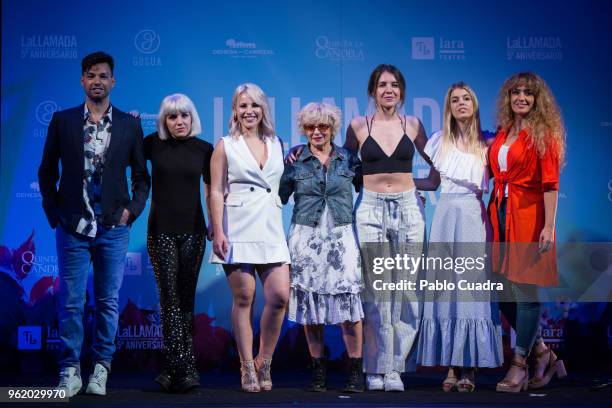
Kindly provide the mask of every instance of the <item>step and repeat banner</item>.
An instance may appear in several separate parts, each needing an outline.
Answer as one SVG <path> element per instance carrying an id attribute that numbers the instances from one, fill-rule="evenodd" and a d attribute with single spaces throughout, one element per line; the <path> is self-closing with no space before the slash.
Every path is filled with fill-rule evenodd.
<path id="1" fill-rule="evenodd" d="M 227 130 L 233 90 L 242 82 L 258 83 L 268 95 L 278 134 L 287 146 L 305 142 L 296 125 L 296 114 L 307 102 L 325 100 L 343 109 L 343 131 L 353 117 L 372 111 L 366 92 L 369 74 L 378 63 L 392 63 L 400 68 L 407 79 L 406 113 L 420 117 L 429 136 L 441 127 L 444 94 L 450 84 L 461 80 L 470 84 L 479 97 L 483 129 L 494 132 L 496 95 L 505 78 L 519 71 L 534 71 L 546 80 L 560 104 L 567 129 L 567 163 L 562 172 L 557 229 L 560 255 L 572 259 L 571 251 L 564 252 L 564 242 L 612 242 L 612 173 L 610 164 L 612 141 L 612 87 L 608 71 L 612 65 L 611 6 L 608 2 L 515 1 L 510 3 L 485 1 L 447 2 L 333 0 L 248 2 L 146 1 L 108 1 L 94 6 L 77 0 L 37 1 L 2 1 L 2 112 L 0 164 L 0 364 L 10 362 L 32 370 L 49 368 L 59 347 L 55 306 L 58 277 L 55 239 L 42 210 L 37 174 L 48 125 L 53 113 L 82 103 L 85 98 L 79 82 L 81 57 L 101 49 L 114 56 L 116 85 L 110 99 L 120 110 L 139 112 L 145 134 L 153 132 L 161 98 L 176 92 L 186 93 L 195 103 L 203 124 L 202 138 L 214 144 Z M 155 281 L 146 248 L 147 209 L 133 225 L 120 300 L 117 364 L 144 368 L 157 366 L 163 343 Z M 222 269 L 206 262 L 211 251 L 209 242 L 199 279 L 196 302 L 196 346 L 200 368 L 214 368 L 237 360 L 230 324 L 231 295 Z M 547 341 L 570 354 L 581 349 L 581 361 L 592 361 L 585 355 L 584 342 L 588 340 L 593 360 L 612 349 L 612 311 L 607 302 L 578 303 L 561 298 L 545 304 L 542 326 Z M 301 328 L 287 322 L 283 327 L 277 362 L 306 358 L 307 350 Z M 594 284 L 612 286 L 604 277 L 612 275 L 609 255 L 592 260 L 577 258 L 573 265 L 603 277 Z M 326 332 L 330 358 L 339 359 L 344 352 L 338 329 Z M 91 338 L 92 303 L 91 285 L 84 316 L 88 328 L 86 342 Z M 426 193 L 428 223 L 438 200 L 435 193 Z M 415 176 L 427 174 L 428 166 L 420 158 L 415 161 Z M 289 226 L 292 205 L 284 207 L 285 228 Z M 256 321 L 262 306 L 260 294 L 256 303 Z M 344 131 L 335 142 L 343 143 Z"/>

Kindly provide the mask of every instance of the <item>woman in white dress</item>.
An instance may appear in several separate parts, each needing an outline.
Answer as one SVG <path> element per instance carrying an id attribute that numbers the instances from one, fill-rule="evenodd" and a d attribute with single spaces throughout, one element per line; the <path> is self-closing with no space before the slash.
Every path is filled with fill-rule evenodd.
<path id="1" fill-rule="evenodd" d="M 472 89 L 464 83 L 460 82 L 451 86 L 446 93 L 443 129 L 432 136 L 424 148 L 441 178 L 441 194 L 434 213 L 429 240 L 429 258 L 449 255 L 456 259 L 463 257 L 485 257 L 486 243 L 491 237 L 491 231 L 482 197 L 483 193 L 488 191 L 487 147 L 481 132 L 477 98 Z M 497 303 L 491 303 L 485 294 L 478 296 L 478 300 L 470 299 L 471 293 L 452 292 L 448 291 L 443 300 L 425 302 L 418 348 L 418 359 L 420 364 L 426 366 L 448 366 L 447 376 L 443 383 L 443 391 L 472 392 L 475 388 L 475 368 L 480 367 L 497 367 L 503 364 L 503 356 L 500 315 Z M 432 270 L 428 270 L 428 280 L 461 278 L 481 281 L 486 273 L 476 275 L 473 270 L 466 274 L 455 275 L 455 271 Z"/>
<path id="2" fill-rule="evenodd" d="M 279 183 L 284 170 L 281 140 L 275 135 L 266 96 L 257 85 L 247 83 L 237 87 L 232 98 L 232 114 L 229 124 L 229 135 L 224 137 L 218 143 L 211 159 L 211 198 L 213 235 L 213 251 L 211 262 L 223 265 L 233 295 L 232 324 L 241 362 L 241 382 L 243 390 L 249 392 L 269 391 L 272 387 L 270 372 L 272 356 L 278 340 L 289 295 L 289 270 L 290 258 L 282 222 L 282 204 L 278 195 Z M 251 319 L 256 285 L 255 276 L 257 272 L 262 282 L 265 303 L 260 322 L 260 339 L 258 356 L 253 359 L 253 334 Z"/>

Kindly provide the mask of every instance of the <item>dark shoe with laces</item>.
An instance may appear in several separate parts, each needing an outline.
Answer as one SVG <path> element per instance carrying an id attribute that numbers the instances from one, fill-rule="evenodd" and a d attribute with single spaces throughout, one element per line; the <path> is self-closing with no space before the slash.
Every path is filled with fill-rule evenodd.
<path id="1" fill-rule="evenodd" d="M 359 393 L 363 392 L 365 388 L 364 384 L 363 363 L 362 358 L 350 358 L 350 363 L 349 374 L 347 382 L 343 392 L 352 393 Z"/>
<path id="2" fill-rule="evenodd" d="M 324 356 L 323 358 L 312 358 L 312 377 L 311 384 L 308 390 L 312 392 L 323 392 L 327 391 L 327 360 Z"/>

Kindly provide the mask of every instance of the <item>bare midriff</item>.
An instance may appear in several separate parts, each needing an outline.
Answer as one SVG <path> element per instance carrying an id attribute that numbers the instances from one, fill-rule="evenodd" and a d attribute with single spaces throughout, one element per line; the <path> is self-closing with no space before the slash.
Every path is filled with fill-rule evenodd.
<path id="1" fill-rule="evenodd" d="M 415 186 L 412 173 L 382 173 L 380 174 L 376 174 L 364 175 L 363 178 L 364 188 L 369 191 L 380 193 L 399 193 L 413 189 Z"/>

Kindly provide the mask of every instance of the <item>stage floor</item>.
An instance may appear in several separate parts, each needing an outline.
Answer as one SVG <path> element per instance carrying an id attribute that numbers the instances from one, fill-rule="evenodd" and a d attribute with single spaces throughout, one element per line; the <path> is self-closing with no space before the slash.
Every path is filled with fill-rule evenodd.
<path id="1" fill-rule="evenodd" d="M 306 373 L 298 374 L 285 371 L 273 371 L 274 390 L 266 393 L 248 394 L 239 390 L 239 377 L 237 373 L 205 373 L 201 375 L 202 387 L 194 392 L 183 395 L 161 393 L 153 380 L 154 375 L 114 373 L 110 376 L 107 397 L 80 395 L 72 398 L 70 406 L 85 407 L 167 407 L 171 406 L 192 407 L 375 407 L 514 407 L 612 407 L 612 376 L 575 373 L 563 382 L 555 381 L 546 389 L 536 392 L 524 392 L 512 395 L 496 393 L 494 389 L 496 381 L 500 379 L 500 373 L 479 373 L 476 392 L 470 394 L 460 393 L 443 393 L 440 388 L 440 373 L 409 374 L 404 377 L 406 391 L 401 393 L 367 392 L 360 394 L 345 394 L 340 392 L 344 379 L 342 375 L 330 375 L 329 385 L 333 388 L 324 393 L 311 393 L 303 390 L 310 380 Z M 21 376 L 13 379 L 1 378 L 2 386 L 47 386 L 55 384 L 56 378 L 48 376 L 31 376 L 29 380 Z M 52 404 L 62 406 L 66 404 Z"/>

